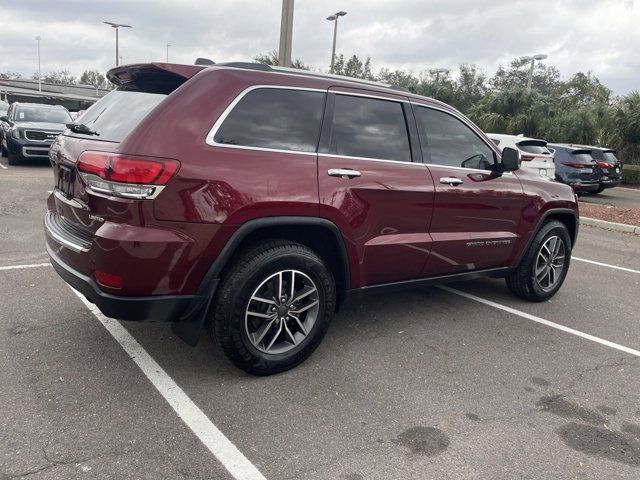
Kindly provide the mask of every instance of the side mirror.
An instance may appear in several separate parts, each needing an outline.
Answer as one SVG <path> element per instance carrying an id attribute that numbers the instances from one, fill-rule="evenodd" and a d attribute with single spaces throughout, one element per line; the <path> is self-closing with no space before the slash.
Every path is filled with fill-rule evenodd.
<path id="1" fill-rule="evenodd" d="M 513 171 L 518 170 L 520 166 L 520 162 L 519 155 L 518 151 L 514 149 L 509 147 L 505 147 L 502 152 L 501 159 L 500 170 L 504 172 L 507 171 Z"/>
<path id="2" fill-rule="evenodd" d="M 8 117 L 5 115 L 1 116 L 0 117 L 0 121 L 3 122 L 8 122 Z"/>

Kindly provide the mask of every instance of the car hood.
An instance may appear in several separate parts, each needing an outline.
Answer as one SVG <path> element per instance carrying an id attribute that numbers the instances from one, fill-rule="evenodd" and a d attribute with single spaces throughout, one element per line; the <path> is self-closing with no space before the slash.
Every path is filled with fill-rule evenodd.
<path id="1" fill-rule="evenodd" d="M 62 131 L 66 129 L 66 125 L 61 123 L 34 122 L 22 122 L 16 121 L 13 126 L 25 129 L 41 130 L 48 131 Z"/>

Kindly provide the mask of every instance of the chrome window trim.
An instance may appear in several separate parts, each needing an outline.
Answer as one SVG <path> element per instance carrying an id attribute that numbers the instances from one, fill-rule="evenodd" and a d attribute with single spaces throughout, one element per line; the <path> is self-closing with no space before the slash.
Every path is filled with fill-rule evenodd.
<path id="1" fill-rule="evenodd" d="M 366 94 L 358 92 L 347 92 L 339 90 L 331 90 L 337 88 L 352 88 L 350 87 L 337 86 L 329 87 L 328 93 L 332 93 L 336 95 L 353 96 L 369 98 L 390 101 L 398 103 L 410 103 L 409 98 L 401 94 L 390 93 L 390 95 L 396 95 L 403 98 L 396 98 L 370 94 Z"/>
<path id="2" fill-rule="evenodd" d="M 238 94 L 230 104 L 229 104 L 218 118 L 208 133 L 205 139 L 205 143 L 210 146 L 248 150 L 263 151 L 282 153 L 310 155 L 317 155 L 316 151 L 310 152 L 295 150 L 274 149 L 274 148 L 250 146 L 227 144 L 218 143 L 214 139 L 218 130 L 232 111 L 243 98 L 249 93 L 255 90 L 262 89 L 269 89 L 292 90 L 328 93 L 326 89 L 309 88 L 305 87 L 299 87 L 276 85 L 253 85 L 246 88 Z"/>
<path id="3" fill-rule="evenodd" d="M 334 154 L 322 153 L 318 153 L 318 156 L 321 156 L 333 158 L 342 158 L 347 159 L 362 160 L 386 163 L 412 165 L 425 167 L 429 165 L 423 162 L 414 162 L 394 160 L 383 159 L 379 159 L 367 157 L 363 157 L 353 156 Z"/>

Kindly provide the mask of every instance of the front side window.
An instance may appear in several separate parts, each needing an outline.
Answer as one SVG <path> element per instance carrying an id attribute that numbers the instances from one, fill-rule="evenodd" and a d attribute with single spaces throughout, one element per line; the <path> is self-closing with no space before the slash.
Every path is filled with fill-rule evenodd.
<path id="1" fill-rule="evenodd" d="M 249 92 L 243 97 L 225 119 L 214 135 L 214 142 L 221 144 L 315 153 L 320 130 L 325 96 L 325 92 L 272 88 L 260 88 Z"/>
<path id="2" fill-rule="evenodd" d="M 418 125 L 420 139 L 423 152 L 432 164 L 486 170 L 490 170 L 494 163 L 494 152 L 477 134 L 461 121 L 454 116 L 438 110 L 424 107 L 416 107 L 416 118 Z"/>
<path id="3" fill-rule="evenodd" d="M 402 104 L 398 102 L 362 97 L 343 95 L 336 95 L 330 143 L 329 153 L 339 155 L 411 162 L 411 154 L 408 133 Z"/>

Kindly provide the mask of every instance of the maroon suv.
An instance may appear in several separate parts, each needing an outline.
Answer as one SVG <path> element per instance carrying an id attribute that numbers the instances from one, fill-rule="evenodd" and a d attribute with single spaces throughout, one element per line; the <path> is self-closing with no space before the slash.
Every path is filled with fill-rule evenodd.
<path id="1" fill-rule="evenodd" d="M 44 221 L 48 252 L 56 271 L 107 315 L 118 319 L 172 321 L 175 333 L 195 345 L 204 325 L 236 366 L 255 374 L 272 374 L 298 365 L 318 346 L 338 305 L 351 295 L 403 287 L 415 287 L 483 276 L 504 277 L 511 292 L 530 301 L 542 301 L 557 293 L 566 275 L 578 228 L 578 207 L 571 188 L 518 169 L 517 151 L 505 149 L 502 156 L 491 141 L 467 118 L 443 103 L 377 83 L 254 64 L 222 64 L 208 67 L 157 63 L 122 66 L 109 71 L 108 77 L 118 88 L 91 107 L 55 141 L 50 151 L 55 185 Z"/>

